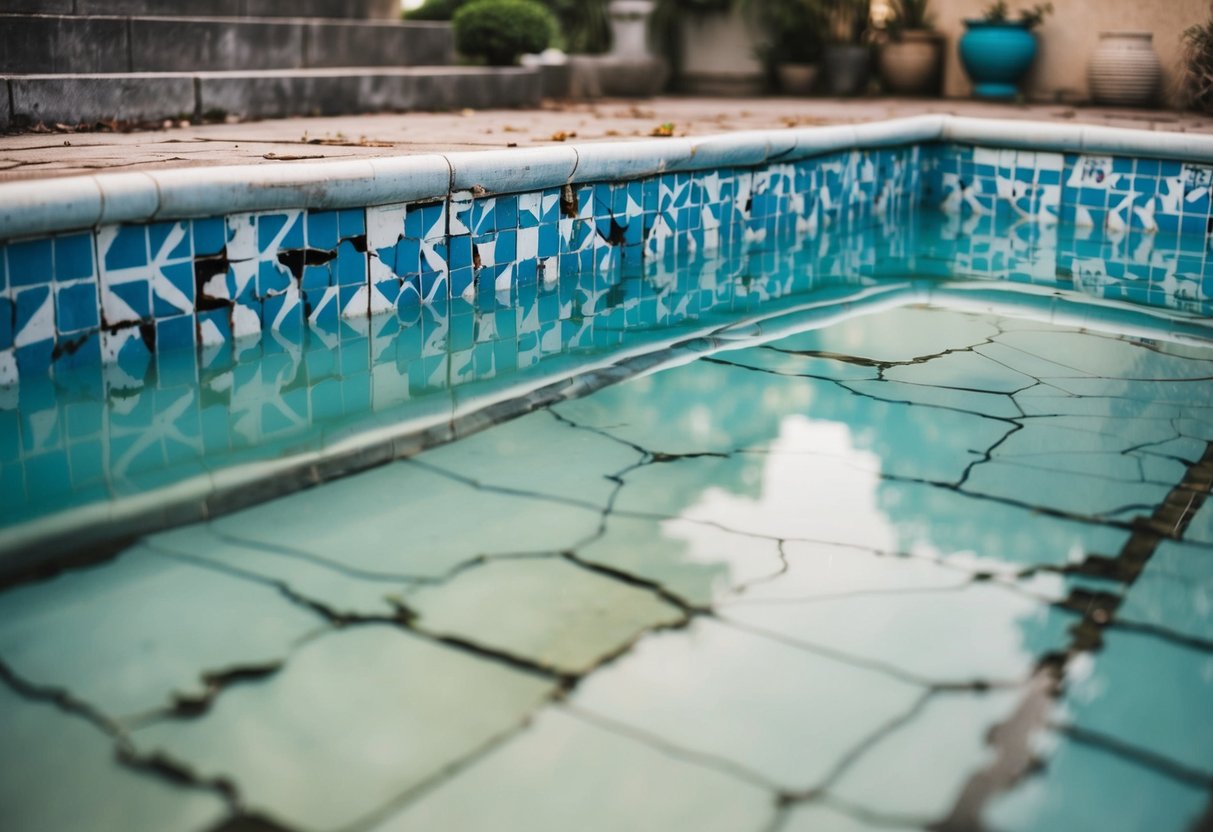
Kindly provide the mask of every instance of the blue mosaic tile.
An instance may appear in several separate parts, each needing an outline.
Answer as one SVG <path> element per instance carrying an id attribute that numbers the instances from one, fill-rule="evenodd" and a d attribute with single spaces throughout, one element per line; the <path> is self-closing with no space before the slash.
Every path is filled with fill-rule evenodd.
<path id="1" fill-rule="evenodd" d="M 173 350 L 195 347 L 196 326 L 194 316 L 189 314 L 161 318 L 157 320 L 155 325 L 157 349 Z"/>
<path id="2" fill-rule="evenodd" d="M 338 245 L 334 272 L 337 284 L 341 286 L 347 286 L 355 284 L 365 284 L 367 280 L 367 259 L 365 254 L 359 251 L 351 241 L 345 240 Z"/>
<path id="3" fill-rule="evenodd" d="M 11 242 L 7 246 L 7 260 L 9 277 L 12 287 L 34 286 L 50 284 L 54 278 L 53 255 L 53 247 L 51 238 Z"/>
<path id="4" fill-rule="evenodd" d="M 338 211 L 308 211 L 306 217 L 306 244 L 308 248 L 329 251 L 336 249 L 340 235 L 339 216 Z"/>
<path id="5" fill-rule="evenodd" d="M 84 280 L 70 285 L 57 287 L 55 295 L 56 315 L 56 327 L 58 332 L 69 334 L 96 329 L 100 326 L 99 303 L 96 283 Z"/>
<path id="6" fill-rule="evenodd" d="M 35 286 L 14 291 L 15 312 L 13 334 L 13 344 L 19 348 L 42 342 L 47 342 L 53 344 L 56 332 L 53 300 L 50 286 Z"/>
<path id="7" fill-rule="evenodd" d="M 83 278 L 94 277 L 96 273 L 93 238 L 90 233 L 79 233 L 54 237 L 54 279 L 58 282 L 65 282 Z"/>
<path id="8" fill-rule="evenodd" d="M 0 350 L 9 350 L 13 345 L 13 339 L 16 314 L 14 302 L 9 298 L 0 296 Z"/>
<path id="9" fill-rule="evenodd" d="M 115 232 L 112 240 L 105 249 L 103 255 L 104 269 L 115 270 L 144 266 L 148 263 L 148 253 L 146 231 L 142 226 L 120 226 Z M 15 271 L 12 267 L 11 246 L 10 247 L 10 270 Z"/>

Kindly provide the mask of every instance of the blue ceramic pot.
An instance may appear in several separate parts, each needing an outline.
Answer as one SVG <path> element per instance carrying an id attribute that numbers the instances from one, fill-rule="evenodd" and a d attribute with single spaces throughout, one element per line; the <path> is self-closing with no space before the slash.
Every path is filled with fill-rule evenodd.
<path id="1" fill-rule="evenodd" d="M 1016 21 L 992 22 L 981 20 L 966 20 L 967 32 L 960 38 L 959 47 L 962 63 L 974 86 L 974 95 L 984 98 L 1013 98 L 1017 95 L 1020 81 L 1031 65 L 1037 52 L 1037 42 L 1034 34 L 1024 25 Z"/>

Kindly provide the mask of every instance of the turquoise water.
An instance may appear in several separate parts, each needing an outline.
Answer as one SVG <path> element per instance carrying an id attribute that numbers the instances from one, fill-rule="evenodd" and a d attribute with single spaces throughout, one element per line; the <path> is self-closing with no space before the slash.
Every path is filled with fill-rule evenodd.
<path id="1" fill-rule="evenodd" d="M 4 518 L 15 536 L 28 516 L 75 523 L 102 559 L 0 591 L 0 803 L 19 829 L 1022 829 L 1188 829 L 1213 813 L 1213 443 L 1213 351 L 1203 287 L 1167 281 L 1167 262 L 1197 254 L 1192 241 L 1130 240 L 1009 226 L 969 228 L 919 219 L 913 227 L 829 236 L 731 261 L 698 258 L 617 281 L 536 286 L 492 309 L 448 310 L 411 326 L 387 319 L 286 345 L 269 340 L 215 357 L 173 356 L 104 388 L 16 394 L 24 488 Z M 68 460 L 100 446 L 97 504 L 50 475 L 31 488 L 29 439 L 58 428 Z M 122 541 L 84 512 L 197 481 L 158 521 L 127 520 Z M 145 467 L 115 467 L 115 438 L 135 443 Z M 46 559 L 27 548 L 5 556 L 12 575 Z M 389 459 L 401 458 L 314 486 L 318 477 Z M 249 479 L 272 459 L 281 482 Z M 1112 276 L 1116 262 L 1161 276 Z"/>

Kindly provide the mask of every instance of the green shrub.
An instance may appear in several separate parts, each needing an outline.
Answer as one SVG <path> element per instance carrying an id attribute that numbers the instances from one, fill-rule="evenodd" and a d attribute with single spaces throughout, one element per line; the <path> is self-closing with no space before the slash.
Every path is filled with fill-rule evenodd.
<path id="1" fill-rule="evenodd" d="M 473 0 L 457 11 L 452 19 L 456 48 L 465 56 L 483 58 L 488 65 L 503 66 L 514 64 L 520 54 L 539 52 L 548 47 L 557 28 L 556 20 L 548 9 L 534 0 Z"/>
<path id="2" fill-rule="evenodd" d="M 450 21 L 454 14 L 468 0 L 426 0 L 421 6 L 405 13 L 404 18 L 410 20 L 435 21 Z"/>

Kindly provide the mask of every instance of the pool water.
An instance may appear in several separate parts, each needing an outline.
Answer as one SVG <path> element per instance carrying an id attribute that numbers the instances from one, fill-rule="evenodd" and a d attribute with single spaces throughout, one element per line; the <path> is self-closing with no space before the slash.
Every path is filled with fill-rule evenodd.
<path id="1" fill-rule="evenodd" d="M 567 830 L 1188 829 L 1213 817 L 1213 387 L 1213 348 L 1200 281 L 1091 279 L 1091 251 L 1126 242 L 993 226 L 988 237 L 925 219 L 911 233 L 874 229 L 785 247 L 742 263 L 701 258 L 609 285 L 535 287 L 536 353 L 522 360 L 527 303 L 475 310 L 466 358 L 456 309 L 419 324 L 314 337 L 295 347 L 163 360 L 123 389 L 59 389 L 51 410 L 111 425 L 150 399 L 148 423 L 171 427 L 188 410 L 199 432 L 177 432 L 196 454 L 164 455 L 136 490 L 153 496 L 192 477 L 305 451 L 313 462 L 387 426 L 393 461 L 313 486 L 298 478 L 206 518 L 126 541 L 96 533 L 99 561 L 10 583 L 0 596 L 0 802 L 14 829 Z M 80 496 L 49 478 L 9 513 L 65 517 Z M 114 504 L 115 466 L 100 466 L 99 500 Z M 229 426 L 222 453 L 202 440 L 208 424 Z M 94 438 L 62 428 L 67 458 Z M 275 433 L 269 413 L 304 414 Z M 1156 243 L 1145 262 L 1167 262 Z"/>

